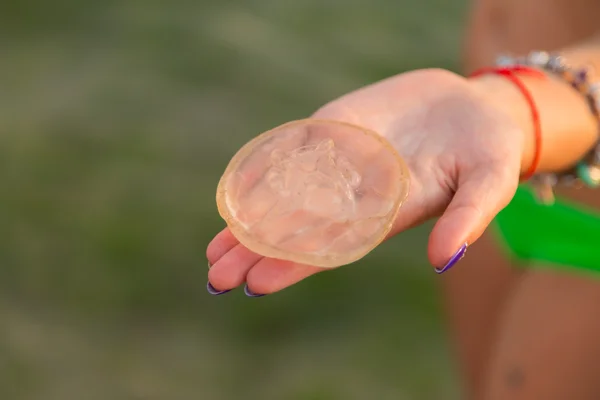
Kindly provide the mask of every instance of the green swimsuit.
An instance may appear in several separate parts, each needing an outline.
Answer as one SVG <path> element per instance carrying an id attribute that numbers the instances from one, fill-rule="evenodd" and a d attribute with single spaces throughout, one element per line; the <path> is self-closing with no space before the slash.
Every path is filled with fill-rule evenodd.
<path id="1" fill-rule="evenodd" d="M 574 204 L 558 198 L 553 206 L 542 205 L 537 203 L 530 189 L 522 185 L 511 202 L 496 218 L 495 225 L 500 236 L 503 240 L 506 248 L 516 260 L 544 267 L 558 268 L 581 271 L 593 271 L 600 272 L 600 215 L 580 205 Z"/>

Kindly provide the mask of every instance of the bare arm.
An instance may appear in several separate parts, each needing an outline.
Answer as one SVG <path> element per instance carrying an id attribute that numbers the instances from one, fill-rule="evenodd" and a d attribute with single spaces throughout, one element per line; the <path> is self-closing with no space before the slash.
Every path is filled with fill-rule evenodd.
<path id="1" fill-rule="evenodd" d="M 562 80 L 553 78 L 542 80 L 531 77 L 522 77 L 524 82 L 531 92 L 539 111 L 543 136 L 541 161 L 539 171 L 556 171 L 571 166 L 587 152 L 598 139 L 598 123 L 594 118 L 585 99 Z M 526 101 L 514 84 L 502 77 L 494 76 L 485 76 L 471 80 L 472 84 L 482 91 L 487 99 L 513 117 L 526 134 L 526 140 L 522 157 L 522 172 L 526 171 L 531 164 L 534 150 L 534 137 L 530 111 Z M 592 82 L 600 82 L 600 33 L 583 42 L 560 51 L 572 66 L 590 66 Z"/>

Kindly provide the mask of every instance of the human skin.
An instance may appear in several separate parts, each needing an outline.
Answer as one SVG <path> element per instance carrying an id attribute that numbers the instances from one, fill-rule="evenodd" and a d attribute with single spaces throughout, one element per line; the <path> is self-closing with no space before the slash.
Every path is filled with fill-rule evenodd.
<path id="1" fill-rule="evenodd" d="M 596 306 L 600 300 L 600 283 L 595 279 L 547 269 L 515 269 L 498 247 L 491 232 L 486 232 L 456 269 L 442 278 L 447 313 L 454 346 L 462 370 L 467 398 L 475 400 L 530 399 L 599 399 L 600 342 L 600 320 Z M 600 3 L 588 0 L 560 1 L 530 0 L 481 0 L 473 3 L 465 40 L 464 65 L 465 73 L 493 63 L 495 56 L 501 53 L 524 54 L 532 50 L 562 51 L 573 65 L 592 65 L 598 73 L 597 31 L 600 14 Z M 560 189 L 559 193 L 578 202 L 599 209 L 600 201 L 597 191 L 586 189 Z M 585 132 L 585 128 L 574 129 L 577 119 L 552 107 L 543 113 L 557 112 L 572 132 Z M 535 95 L 537 104 L 556 94 L 549 91 L 546 96 Z M 545 134 L 556 129 L 546 123 L 544 127 Z M 543 83 L 532 84 L 549 89 Z"/>
<path id="2" fill-rule="evenodd" d="M 477 239 L 498 211 L 507 204 L 517 187 L 526 139 L 524 133 L 512 119 L 485 99 L 485 91 L 464 78 L 449 71 L 433 69 L 405 73 L 352 92 L 322 107 L 313 116 L 319 119 L 339 120 L 367 128 L 384 136 L 406 162 L 411 175 L 411 188 L 389 236 L 417 225 L 443 213 L 430 236 L 429 258 L 433 266 L 442 267 L 465 242 L 472 243 Z M 215 288 L 221 290 L 230 289 L 246 281 L 254 293 L 273 293 L 322 269 L 286 263 L 279 260 L 248 258 L 247 264 L 240 264 L 240 257 L 246 261 L 246 251 L 232 239 L 229 230 L 225 230 L 209 246 L 206 253 L 212 266 L 209 272 L 209 280 Z M 233 244 L 232 252 L 224 251 L 231 249 L 223 243 Z"/>
<path id="3" fill-rule="evenodd" d="M 393 142 L 410 167 L 414 182 L 408 198 L 390 236 L 441 215 L 430 236 L 428 254 L 432 266 L 442 266 L 464 242 L 475 243 L 498 211 L 506 205 L 514 193 L 520 174 L 529 168 L 533 154 L 533 136 L 528 107 L 519 91 L 501 77 L 488 76 L 475 80 L 468 80 L 446 71 L 428 70 L 403 74 L 348 94 L 321 108 L 314 116 L 351 122 L 377 131 Z M 600 320 L 591 309 L 600 299 L 600 291 L 595 281 L 551 272 L 514 273 L 509 269 L 486 234 L 457 267 L 443 277 L 452 331 L 467 381 L 467 393 L 475 400 L 597 398 L 599 393 L 594 372 L 598 367 Z M 543 2 L 543 12 L 534 18 L 550 18 L 546 24 L 533 25 L 527 15 L 541 6 L 542 0 L 500 3 L 480 0 L 473 15 L 472 36 L 481 36 L 467 45 L 467 69 L 491 64 L 495 53 L 508 50 L 523 52 L 530 49 L 552 50 L 568 46 L 566 53 L 571 62 L 586 64 L 598 62 L 598 51 L 589 24 L 587 30 L 566 40 L 561 34 L 575 29 L 558 29 L 551 22 L 571 15 L 575 3 L 581 7 L 580 18 L 572 17 L 572 25 L 580 29 L 592 11 L 584 1 L 552 2 L 554 10 Z M 594 143 L 597 127 L 584 101 L 561 81 L 551 79 L 540 81 L 524 78 L 540 110 L 544 142 L 540 170 L 551 171 L 572 164 Z M 281 290 L 322 270 L 309 266 L 263 258 L 240 245 L 227 229 L 217 235 L 207 249 L 210 283 L 220 292 L 232 289 L 246 282 L 250 293 L 267 294 Z M 487 20 L 492 12 L 504 16 L 512 31 L 532 32 L 530 46 L 523 45 L 526 36 L 508 37 L 507 30 L 489 31 L 500 22 Z M 547 36 L 556 35 L 554 46 Z"/>
<path id="4" fill-rule="evenodd" d="M 317 118 L 344 121 L 368 128 L 384 136 L 396 149 L 406 162 L 411 173 L 411 189 L 389 237 L 440 215 L 429 239 L 428 255 L 432 266 L 442 267 L 464 243 L 472 244 L 478 239 L 498 212 L 508 204 L 516 189 L 520 175 L 529 168 L 534 150 L 530 122 L 526 117 L 528 108 L 519 92 L 509 83 L 498 77 L 486 77 L 476 80 L 469 80 L 448 71 L 432 69 L 404 73 L 350 93 L 326 105 L 313 115 Z M 539 107 L 550 112 L 542 112 L 542 126 L 546 127 L 540 169 L 546 171 L 561 168 L 578 160 L 595 141 L 595 122 L 583 98 L 562 81 L 548 79 L 542 82 L 528 82 L 533 93 L 540 98 Z M 226 229 L 208 246 L 207 255 L 212 266 L 208 278 L 216 289 L 227 290 L 246 282 L 254 292 L 263 294 L 275 292 L 321 270 L 311 266 L 295 265 L 282 268 L 281 261 L 246 255 Z M 565 125 L 563 115 L 568 115 L 572 122 Z M 239 264 L 240 258 L 248 262 Z"/>

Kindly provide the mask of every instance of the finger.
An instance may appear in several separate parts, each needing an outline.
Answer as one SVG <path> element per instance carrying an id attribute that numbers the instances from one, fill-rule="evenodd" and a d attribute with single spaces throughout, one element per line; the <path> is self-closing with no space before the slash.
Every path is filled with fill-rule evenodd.
<path id="1" fill-rule="evenodd" d="M 323 271 L 326 269 L 287 261 L 269 258 L 263 258 L 248 273 L 246 279 L 249 288 L 252 293 L 261 294 L 270 294 L 281 290 L 299 282 L 304 279 L 319 272 Z"/>
<path id="2" fill-rule="evenodd" d="M 295 247 L 292 243 L 296 239 L 310 233 L 321 222 L 319 218 L 301 209 L 297 209 L 287 213 L 283 213 L 272 218 L 266 218 L 255 228 L 253 228 L 253 234 L 257 237 L 261 238 L 262 243 L 288 251 L 294 251 Z"/>
<path id="3" fill-rule="evenodd" d="M 226 253 L 213 265 L 208 274 L 208 279 L 214 288 L 220 291 L 232 289 L 240 285 L 246 280 L 247 272 L 263 257 L 251 251 L 240 243 Z"/>
<path id="4" fill-rule="evenodd" d="M 328 221 L 320 221 L 292 236 L 287 240 L 282 242 L 279 246 L 281 250 L 308 255 L 322 255 L 325 251 L 331 255 L 338 254 L 337 249 L 335 249 L 336 239 L 345 234 L 350 228 L 347 223 L 332 223 Z"/>
<path id="5" fill-rule="evenodd" d="M 457 191 L 445 212 L 435 225 L 429 239 L 429 258 L 432 264 L 443 269 L 447 267 L 447 263 L 456 255 L 457 251 L 464 253 L 463 248 L 465 244 L 471 244 L 478 239 L 499 211 L 509 203 L 516 190 L 518 183 L 518 171 L 502 166 L 492 171 L 483 167 L 474 169 L 461 180 Z"/>
<path id="6" fill-rule="evenodd" d="M 208 261 L 209 267 L 213 265 L 224 255 L 240 243 L 231 232 L 229 228 L 225 228 L 215 236 L 215 238 L 211 241 L 207 247 L 206 253 Z"/>

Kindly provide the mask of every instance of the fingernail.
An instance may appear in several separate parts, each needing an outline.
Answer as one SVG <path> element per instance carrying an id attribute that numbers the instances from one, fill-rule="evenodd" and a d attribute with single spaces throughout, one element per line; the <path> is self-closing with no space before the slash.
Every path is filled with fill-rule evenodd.
<path id="1" fill-rule="evenodd" d="M 443 273 L 453 267 L 457 262 L 463 258 L 466 252 L 468 245 L 469 244 L 465 243 L 459 249 L 450 259 L 444 267 L 440 268 L 435 267 L 435 272 L 439 274 Z"/>
<path id="2" fill-rule="evenodd" d="M 232 290 L 227 290 L 221 291 L 217 290 L 210 282 L 207 282 L 207 290 L 209 294 L 217 296 L 220 295 L 230 292 Z"/>
<path id="3" fill-rule="evenodd" d="M 257 294 L 252 292 L 249 288 L 247 284 L 246 284 L 244 288 L 244 292 L 246 296 L 255 298 L 260 297 L 262 297 L 266 295 L 264 294 Z"/>

